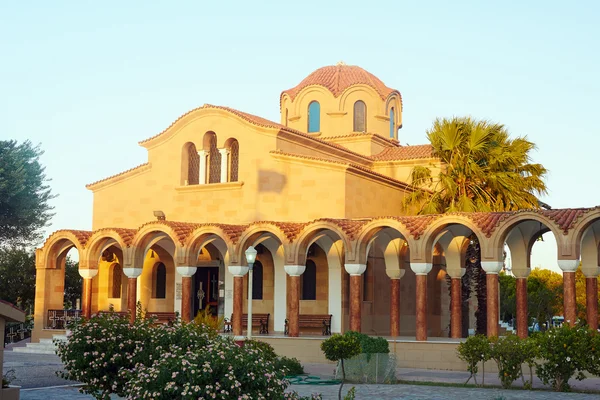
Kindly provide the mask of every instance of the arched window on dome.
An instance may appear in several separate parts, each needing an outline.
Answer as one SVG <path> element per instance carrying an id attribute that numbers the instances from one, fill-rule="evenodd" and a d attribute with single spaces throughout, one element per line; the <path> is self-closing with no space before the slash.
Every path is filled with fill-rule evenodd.
<path id="1" fill-rule="evenodd" d="M 153 272 L 153 283 L 154 281 L 153 289 L 152 298 L 162 299 L 166 298 L 166 266 L 161 262 L 154 265 Z"/>
<path id="2" fill-rule="evenodd" d="M 252 289 L 252 300 L 263 300 L 263 264 L 259 261 L 255 261 L 253 268 Z"/>
<path id="3" fill-rule="evenodd" d="M 390 124 L 390 133 L 389 131 L 390 138 L 395 138 L 395 133 L 396 135 L 395 128 L 395 115 L 394 108 L 392 107 L 389 112 Z"/>
<path id="4" fill-rule="evenodd" d="M 320 104 L 316 101 L 314 101 L 309 104 L 308 109 L 308 133 L 315 132 L 320 132 Z"/>
<path id="5" fill-rule="evenodd" d="M 363 101 L 359 100 L 354 103 L 354 110 L 353 121 L 354 119 L 353 128 L 353 132 L 366 132 L 366 106 Z"/>

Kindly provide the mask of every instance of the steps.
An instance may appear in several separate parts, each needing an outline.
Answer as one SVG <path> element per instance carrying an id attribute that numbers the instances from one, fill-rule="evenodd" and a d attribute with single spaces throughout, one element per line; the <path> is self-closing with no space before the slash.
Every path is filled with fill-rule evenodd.
<path id="1" fill-rule="evenodd" d="M 17 347 L 13 348 L 13 352 L 23 353 L 42 354 L 56 354 L 56 345 L 52 342 L 54 338 L 55 339 L 63 341 L 67 341 L 66 335 L 62 334 L 54 334 L 52 339 L 48 339 L 46 338 L 40 339 L 39 343 L 27 343 L 25 347 Z"/>

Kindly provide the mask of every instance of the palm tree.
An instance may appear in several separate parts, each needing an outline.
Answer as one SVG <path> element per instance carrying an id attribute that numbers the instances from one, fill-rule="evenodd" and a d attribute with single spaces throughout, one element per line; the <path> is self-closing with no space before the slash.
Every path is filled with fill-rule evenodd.
<path id="1" fill-rule="evenodd" d="M 429 167 L 419 166 L 414 168 L 411 173 L 411 182 L 418 189 L 406 197 L 403 204 L 406 211 L 421 214 L 433 214 L 450 212 L 501 211 L 548 207 L 536 197 L 546 193 L 547 189 L 543 179 L 548 171 L 541 165 L 531 163 L 530 153 L 536 146 L 525 138 L 519 137 L 511 140 L 504 125 L 484 121 L 480 121 L 467 117 L 450 119 L 436 119 L 427 135 L 433 147 L 433 155 L 441 160 L 441 168 L 436 168 L 436 176 Z M 467 251 L 468 256 L 465 267 L 467 272 L 463 278 L 463 306 L 467 312 L 463 312 L 463 327 L 468 322 L 468 306 L 465 300 L 469 299 L 473 285 L 477 293 L 478 305 L 476 314 L 477 322 L 477 333 L 486 334 L 487 309 L 486 280 L 485 273 L 481 268 L 479 244 L 475 236 L 472 240 Z"/>
<path id="2" fill-rule="evenodd" d="M 431 168 L 421 166 L 415 167 L 411 173 L 411 183 L 419 188 L 404 199 L 403 207 L 419 214 L 430 214 L 462 211 L 466 212 L 481 211 L 507 211 L 528 208 L 539 208 L 541 204 L 537 197 L 547 192 L 543 179 L 548 171 L 540 164 L 531 163 L 530 152 L 535 149 L 535 145 L 524 137 L 510 138 L 504 125 L 489 122 L 484 120 L 480 121 L 467 117 L 449 119 L 436 119 L 427 135 L 433 147 L 433 154 L 442 161 L 442 166 L 435 177 Z"/>

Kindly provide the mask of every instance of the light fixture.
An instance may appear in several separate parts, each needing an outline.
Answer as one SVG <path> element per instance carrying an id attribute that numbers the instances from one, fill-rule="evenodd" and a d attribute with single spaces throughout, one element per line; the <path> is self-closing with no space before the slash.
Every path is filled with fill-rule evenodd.
<path id="1" fill-rule="evenodd" d="M 159 210 L 154 210 L 156 211 L 153 211 L 154 216 L 160 221 L 165 220 L 166 220 L 166 217 L 163 211 Z"/>
<path id="2" fill-rule="evenodd" d="M 245 254 L 248 265 L 251 270 L 256 259 L 257 251 L 253 246 L 251 246 L 246 249 Z"/>

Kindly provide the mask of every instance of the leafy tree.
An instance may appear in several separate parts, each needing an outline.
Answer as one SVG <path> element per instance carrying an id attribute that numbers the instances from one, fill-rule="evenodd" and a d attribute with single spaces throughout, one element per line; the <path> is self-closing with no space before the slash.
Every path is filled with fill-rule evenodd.
<path id="1" fill-rule="evenodd" d="M 350 334 L 348 331 L 345 335 L 335 334 L 321 343 L 321 349 L 328 360 L 333 361 L 340 362 L 342 371 L 342 380 L 337 397 L 341 400 L 342 387 L 346 378 L 344 366 L 344 359 L 349 359 L 361 353 L 361 345 L 359 340 L 356 335 Z"/>
<path id="2" fill-rule="evenodd" d="M 20 247 L 0 247 L 0 299 L 10 302 L 26 310 L 32 310 L 35 298 L 35 276 L 36 272 L 35 263 L 35 256 L 33 252 Z"/>
<path id="3" fill-rule="evenodd" d="M 530 208 L 539 208 L 540 203 L 537 196 L 546 193 L 547 189 L 543 179 L 548 171 L 540 164 L 530 163 L 530 152 L 535 149 L 535 145 L 524 137 L 510 138 L 507 130 L 503 125 L 485 121 L 479 121 L 468 117 L 456 118 L 448 119 L 436 119 L 427 134 L 433 148 L 433 154 L 444 163 L 435 176 L 430 168 L 422 166 L 415 167 L 411 173 L 411 183 L 420 188 L 406 197 L 403 206 L 420 214 L 432 214 L 452 212 L 495 211 L 506 211 Z"/>
<path id="4" fill-rule="evenodd" d="M 545 269 L 537 268 L 532 270 L 527 282 L 528 302 L 528 309 L 529 319 L 535 318 L 543 331 L 546 327 L 545 323 L 551 322 L 554 315 L 558 315 L 562 313 L 563 305 L 563 287 L 562 276 L 555 272 Z"/>
<path id="5" fill-rule="evenodd" d="M 9 243 L 18 244 L 30 243 L 40 238 L 40 229 L 44 227 L 52 216 L 51 212 L 52 208 L 49 204 L 49 200 L 53 198 L 44 170 L 39 161 L 40 156 L 44 153 L 39 146 L 34 146 L 28 140 L 20 144 L 13 140 L 8 141 L 0 141 L 0 245 Z"/>
<path id="6" fill-rule="evenodd" d="M 506 322 L 513 320 L 516 316 L 516 280 L 513 276 L 505 274 L 503 272 L 499 274 L 500 296 L 500 319 Z"/>
<path id="7" fill-rule="evenodd" d="M 510 138 L 507 130 L 503 125 L 482 120 L 476 120 L 469 117 L 456 117 L 449 119 L 436 119 L 427 134 L 429 140 L 433 148 L 433 153 L 442 163 L 442 167 L 434 169 L 423 166 L 412 168 L 410 179 L 411 183 L 418 188 L 404 199 L 402 206 L 408 213 L 433 214 L 453 212 L 473 212 L 508 211 L 529 208 L 539 208 L 541 204 L 537 196 L 547 192 L 544 180 L 547 170 L 540 164 L 531 163 L 530 152 L 535 149 L 535 145 L 524 137 Z M 468 276 L 463 277 L 463 293 L 471 293 L 464 287 L 468 284 L 474 285 L 477 291 L 478 305 L 476 313 L 478 333 L 485 334 L 487 329 L 486 290 L 485 272 L 481 271 L 479 245 L 475 239 L 470 247 L 466 265 Z"/>

